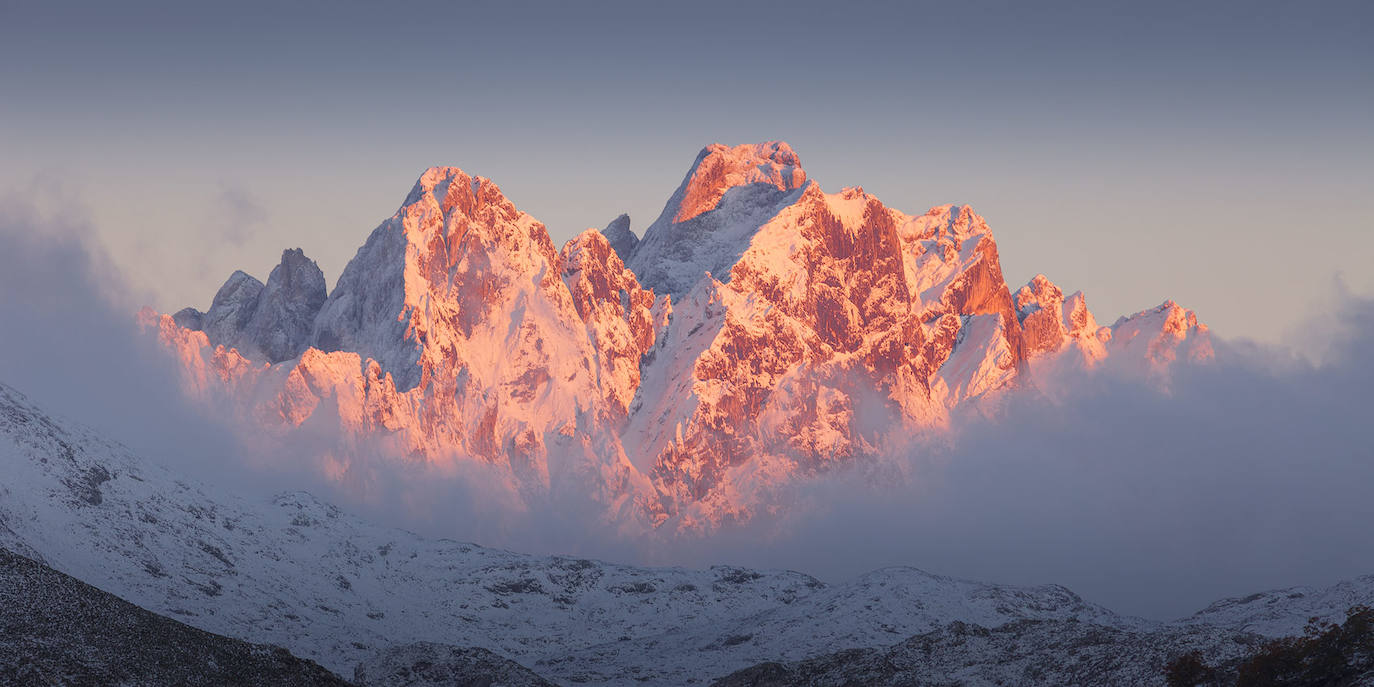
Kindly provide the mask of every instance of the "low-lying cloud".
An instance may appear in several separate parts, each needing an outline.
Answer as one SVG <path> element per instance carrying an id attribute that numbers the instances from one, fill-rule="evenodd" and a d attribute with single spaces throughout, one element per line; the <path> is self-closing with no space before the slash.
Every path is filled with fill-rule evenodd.
<path id="1" fill-rule="evenodd" d="M 50 209 L 71 207 L 70 198 L 47 203 L 13 197 L 0 197 L 0 381 L 9 384 L 49 410 L 84 423 L 144 455 L 212 481 L 232 480 L 244 486 L 253 483 L 234 468 L 241 452 L 236 433 L 207 410 L 188 403 L 180 390 L 178 373 L 149 338 L 139 332 L 133 316 L 140 298 L 109 258 L 89 223 L 76 212 Z M 53 189 L 52 193 L 70 194 L 69 190 Z"/>
<path id="2" fill-rule="evenodd" d="M 957 422 L 952 439 L 912 448 L 893 459 L 910 478 L 908 484 L 884 487 L 862 474 L 801 488 L 797 497 L 816 507 L 787 522 L 771 524 L 786 533 L 770 540 L 739 541 L 714 553 L 743 563 L 796 568 L 833 580 L 885 565 L 911 565 L 935 572 L 988 581 L 1025 584 L 1058 583 L 1121 612 L 1166 619 L 1188 614 L 1221 597 L 1298 584 L 1323 584 L 1374 572 L 1374 446 L 1369 439 L 1374 385 L 1374 301 L 1338 292 L 1333 327 L 1309 332 L 1324 353 L 1321 366 L 1283 349 L 1252 344 L 1221 344 L 1215 362 L 1177 368 L 1167 391 L 1106 370 L 1058 391 L 1053 401 L 1028 392 L 1011 396 L 993 419 L 971 414 Z"/>
<path id="3" fill-rule="evenodd" d="M 696 565 L 728 563 L 795 568 L 833 581 L 886 565 L 911 565 L 935 572 L 1007 584 L 1059 583 L 1119 611 L 1160 618 L 1184 615 L 1222 596 L 1299 583 L 1322 584 L 1374 571 L 1374 449 L 1368 437 L 1374 385 L 1374 300 L 1338 292 L 1330 316 L 1307 333 L 1321 364 L 1276 347 L 1223 342 L 1214 363 L 1180 366 L 1166 391 L 1107 370 L 1057 391 L 1053 400 L 1029 393 L 1012 394 L 993 419 L 974 414 L 957 420 L 951 439 L 918 444 L 883 463 L 802 485 L 790 495 L 800 507 L 781 520 L 760 521 L 699 540 L 624 534 L 602 521 L 590 501 L 562 494 L 527 500 L 476 464 L 442 467 L 392 460 L 396 448 L 383 441 L 352 448 L 346 471 L 327 480 L 319 468 L 339 441 L 326 424 L 302 433 L 272 452 L 247 444 L 227 414 L 188 404 L 180 392 L 176 371 L 132 320 L 139 298 L 106 258 L 84 221 L 42 213 L 25 200 L 9 198 L 0 205 L 0 378 L 52 409 L 103 431 L 149 457 L 211 483 L 241 490 L 306 488 L 380 521 L 423 532 L 523 550 L 607 557 L 620 561 Z M 907 475 L 905 484 L 873 479 L 874 471 Z"/>

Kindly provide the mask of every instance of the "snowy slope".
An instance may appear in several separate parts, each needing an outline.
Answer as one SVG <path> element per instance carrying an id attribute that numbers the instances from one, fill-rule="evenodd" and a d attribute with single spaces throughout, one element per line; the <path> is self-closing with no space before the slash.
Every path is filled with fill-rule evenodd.
<path id="1" fill-rule="evenodd" d="M 629 670 L 660 684 L 679 684 L 684 676 L 723 672 L 777 656 L 805 656 L 844 645 L 866 646 L 963 619 L 992 624 L 1023 618 L 1063 618 L 1130 623 L 1059 588 L 1008 588 L 944 579 L 910 569 L 884 570 L 843 585 L 829 586 L 800 573 L 717 567 L 705 570 L 639 568 L 578 559 L 528 556 L 450 541 L 435 541 L 366 523 L 301 493 L 284 494 L 266 503 L 213 494 L 79 427 L 47 416 L 12 388 L 0 389 L 0 543 L 154 611 L 209 631 L 280 645 L 343 674 L 380 647 L 422 641 L 489 648 L 554 679 L 621 680 Z"/>
<path id="2" fill-rule="evenodd" d="M 1229 628 L 1274 637 L 1301 635 L 1309 619 L 1315 618 L 1322 622 L 1343 623 L 1351 606 L 1374 604 L 1374 575 L 1367 575 L 1337 583 L 1325 588 L 1295 587 L 1266 591 L 1241 597 L 1219 600 L 1193 615 L 1177 622 L 1184 624 L 1197 624 Z"/>
<path id="3" fill-rule="evenodd" d="M 796 154 L 786 142 L 774 142 L 732 147 L 714 144 L 701 150 L 678 189 L 671 195 L 658 219 L 645 230 L 643 238 L 633 248 L 628 263 L 646 287 L 678 300 L 709 272 L 724 279 L 759 227 L 796 200 L 807 181 Z"/>
<path id="4" fill-rule="evenodd" d="M 677 684 L 707 680 L 765 661 L 795 661 L 844 649 L 889 647 L 913 635 L 944 632 L 955 621 L 993 629 L 1024 621 L 1071 622 L 1046 635 L 1005 634 L 1023 654 L 1073 638 L 1079 626 L 1146 638 L 1152 645 L 1214 647 L 1217 656 L 1229 656 L 1247 641 L 1240 632 L 1286 634 L 1312 614 L 1338 614 L 1349 604 L 1374 601 L 1374 577 L 1359 578 L 1321 592 L 1286 590 L 1216 604 L 1193 617 L 1168 624 L 1117 615 L 1058 586 L 1024 587 L 985 584 L 936 576 L 911 568 L 882 569 L 841 584 L 828 585 L 801 573 L 717 566 L 706 570 L 637 567 L 573 558 L 522 555 L 375 526 L 298 492 L 259 502 L 213 491 L 147 461 L 81 427 L 47 415 L 11 387 L 0 387 L 0 544 L 135 603 L 209 632 L 281 646 L 345 675 L 380 649 L 422 642 L 490 649 L 558 683 Z"/>

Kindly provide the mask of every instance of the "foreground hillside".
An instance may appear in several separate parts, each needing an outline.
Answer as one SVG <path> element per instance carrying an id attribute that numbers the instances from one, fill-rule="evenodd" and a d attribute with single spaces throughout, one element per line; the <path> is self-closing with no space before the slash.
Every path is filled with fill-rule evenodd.
<path id="1" fill-rule="evenodd" d="M 312 662 L 300 659 L 281 648 L 250 643 L 215 635 L 155 614 L 38 563 L 0 548 L 0 685 L 260 685 L 343 686 L 348 684 Z"/>
<path id="2" fill-rule="evenodd" d="M 800 661 L 843 649 L 884 651 L 909 637 L 940 648 L 975 626 L 992 632 L 978 641 L 1015 648 L 1025 675 L 1069 675 L 1060 646 L 1098 642 L 1100 653 L 1116 657 L 1101 675 L 1153 675 L 1174 649 L 1200 650 L 1212 660 L 1226 660 L 1253 648 L 1257 633 L 1273 636 L 1297 634 L 1310 614 L 1338 620 L 1352 601 L 1374 601 L 1374 578 L 1361 578 L 1327 590 L 1275 593 L 1216 604 L 1194 617 L 1169 624 L 1118 615 L 1057 586 L 1019 587 L 956 580 L 906 568 L 882 569 L 841 584 L 827 584 L 801 573 L 720 567 L 703 570 L 636 567 L 575 558 L 531 556 L 415 535 L 369 524 L 299 492 L 262 502 L 209 491 L 81 427 L 49 415 L 10 387 L 0 387 L 0 544 L 151 610 L 206 631 L 280 646 L 346 676 L 364 661 L 388 671 L 429 649 L 417 648 L 377 660 L 376 653 L 419 643 L 488 649 L 556 683 L 661 684 L 703 683 L 763 662 Z M 927 652 L 931 676 L 976 657 L 952 649 Z M 1014 665 L 980 673 L 1003 676 Z"/>
<path id="3" fill-rule="evenodd" d="M 932 576 L 914 569 L 887 569 L 842 585 L 828 585 L 801 573 L 720 567 L 702 570 L 640 568 L 572 558 L 528 556 L 373 526 L 297 492 L 262 503 L 214 494 L 80 428 L 49 417 L 12 389 L 0 385 L 0 457 L 6 477 L 0 484 L 0 543 L 156 611 L 214 632 L 278 644 L 344 674 L 381 647 L 419 641 L 488 648 L 562 680 L 614 681 L 630 674 L 666 685 L 688 676 L 780 657 L 802 657 L 837 645 L 866 647 L 964 618 L 991 625 L 1024 618 L 1075 618 L 1131 623 L 1058 587 L 1029 588 L 1001 587 Z"/>

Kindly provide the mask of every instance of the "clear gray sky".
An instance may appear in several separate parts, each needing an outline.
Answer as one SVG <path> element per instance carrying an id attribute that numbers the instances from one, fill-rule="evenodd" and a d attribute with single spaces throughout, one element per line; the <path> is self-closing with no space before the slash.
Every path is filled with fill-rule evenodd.
<path id="1" fill-rule="evenodd" d="M 0 1 L 0 192 L 86 219 L 151 304 L 163 310 L 202 306 L 234 268 L 265 277 L 284 247 L 301 247 L 320 262 L 331 284 L 370 230 L 394 211 L 423 167 L 449 163 L 496 180 L 517 205 L 547 224 L 556 242 L 629 211 L 637 231 L 652 221 L 702 145 L 783 139 L 793 143 L 810 175 L 830 191 L 857 184 L 908 213 L 946 202 L 969 203 L 993 224 L 1009 281 L 1021 282 L 1042 271 L 1068 290 L 1083 289 L 1101 321 L 1172 298 L 1193 308 L 1222 335 L 1277 339 L 1326 299 L 1338 272 L 1356 292 L 1374 292 L 1374 2 L 1114 3 L 627 2 L 623 3 L 81 3 Z"/>

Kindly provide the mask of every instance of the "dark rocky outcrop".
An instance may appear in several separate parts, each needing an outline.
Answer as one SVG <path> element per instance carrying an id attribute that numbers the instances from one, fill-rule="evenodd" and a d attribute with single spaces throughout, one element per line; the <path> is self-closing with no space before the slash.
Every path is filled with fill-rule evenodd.
<path id="1" fill-rule="evenodd" d="M 715 680 L 714 687 L 892 686 L 977 684 L 984 685 L 1165 685 L 1165 666 L 1176 657 L 1195 651 L 1219 659 L 1219 675 L 1234 675 L 1238 659 L 1264 642 L 1261 636 L 1237 631 L 1227 632 L 1205 627 L 1176 627 L 1134 630 L 1069 620 L 1024 620 L 989 629 L 972 623 L 953 622 L 938 630 L 916 635 L 892 647 L 852 649 L 795 662 L 765 662 Z"/>
<path id="2" fill-rule="evenodd" d="M 601 231 L 604 236 L 623 262 L 629 261 L 640 240 L 638 236 L 634 234 L 630 227 L 630 217 L 626 214 L 621 214 Z"/>
<path id="3" fill-rule="evenodd" d="M 205 314 L 191 307 L 187 307 L 179 311 L 172 316 L 174 321 L 177 325 L 192 331 L 202 331 L 204 324 L 204 320 Z"/>
<path id="4" fill-rule="evenodd" d="M 281 647 L 249 643 L 205 632 L 145 610 L 37 562 L 0 547 L 0 684 L 13 685 L 306 685 L 343 686 L 349 684 L 313 662 L 296 657 Z"/>
<path id="5" fill-rule="evenodd" d="M 471 647 L 459 647 L 425 642 L 389 647 L 358 666 L 354 675 L 355 684 L 361 687 L 495 687 L 553 687 L 554 683 L 548 681 L 521 665 L 486 649 Z"/>

